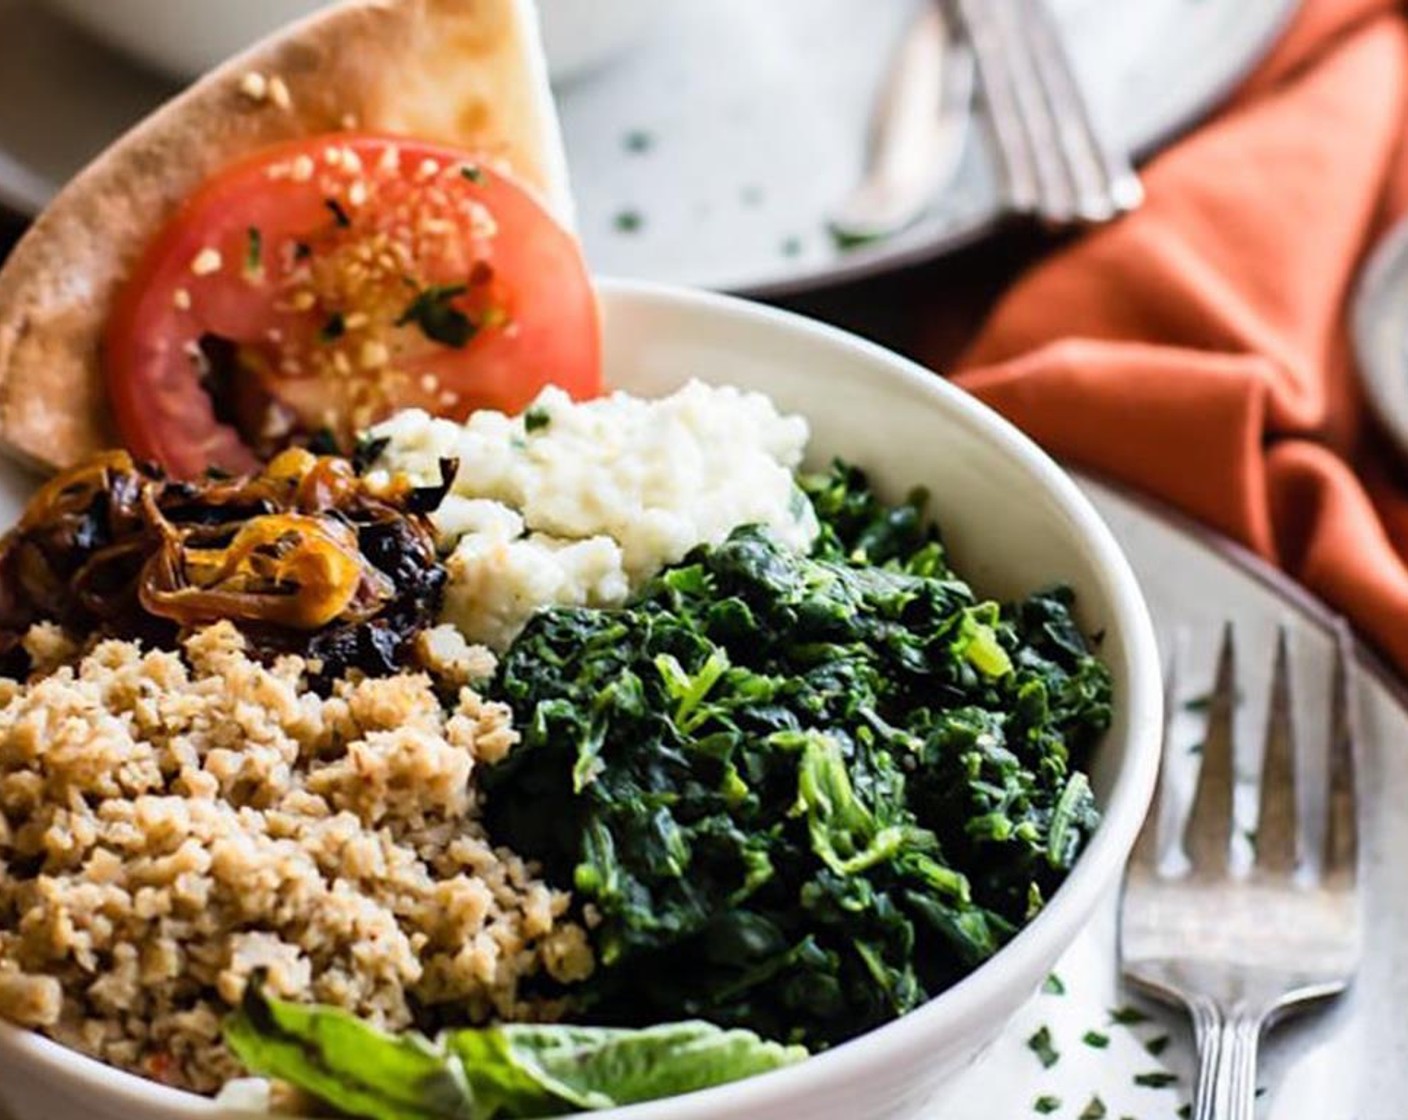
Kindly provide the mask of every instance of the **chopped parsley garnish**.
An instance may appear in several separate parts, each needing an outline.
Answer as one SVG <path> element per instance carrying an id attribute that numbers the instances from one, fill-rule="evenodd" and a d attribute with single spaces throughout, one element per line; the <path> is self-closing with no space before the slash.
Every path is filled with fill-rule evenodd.
<path id="1" fill-rule="evenodd" d="M 642 228 L 644 221 L 642 214 L 638 210 L 627 209 L 617 213 L 614 220 L 614 226 L 617 231 L 623 233 L 636 233 Z"/>
<path id="2" fill-rule="evenodd" d="M 352 457 L 353 468 L 359 476 L 364 474 L 382 454 L 390 442 L 389 437 L 383 437 L 373 436 L 367 433 L 363 433 L 358 437 Z"/>
<path id="3" fill-rule="evenodd" d="M 1046 979 L 1042 988 L 1043 993 L 1058 996 L 1065 995 L 1067 990 L 1063 981 L 1056 973 L 1050 973 Z"/>
<path id="4" fill-rule="evenodd" d="M 1082 1036 L 1082 1041 L 1088 1046 L 1098 1049 L 1104 1049 L 1108 1047 L 1110 1042 L 1109 1036 L 1097 1031 L 1092 1030 L 1087 1032 Z"/>
<path id="5" fill-rule="evenodd" d="M 529 408 L 524 415 L 525 432 L 531 434 L 547 428 L 551 422 L 551 417 L 546 410 L 539 407 Z"/>
<path id="6" fill-rule="evenodd" d="M 420 291 L 395 322 L 398 327 L 413 324 L 430 340 L 454 348 L 463 348 L 476 333 L 478 329 L 465 313 L 453 305 L 452 301 L 467 291 L 466 284 L 431 285 Z"/>
<path id="7" fill-rule="evenodd" d="M 309 258 L 312 254 L 312 247 L 305 242 L 301 241 L 295 241 L 293 251 L 294 259 L 300 261 Z"/>
<path id="8" fill-rule="evenodd" d="M 483 182 L 484 178 L 482 169 L 476 165 L 470 164 L 465 164 L 460 166 L 460 173 L 462 177 L 469 181 L 477 184 Z"/>
<path id="9" fill-rule="evenodd" d="M 1043 1115 L 1047 1115 L 1056 1111 L 1060 1108 L 1062 1103 L 1060 1098 L 1052 1095 L 1041 1095 L 1033 1102 L 1033 1108 L 1036 1113 Z"/>
<path id="10" fill-rule="evenodd" d="M 247 244 L 245 266 L 247 272 L 252 274 L 262 271 L 262 233 L 257 227 L 248 227 L 247 232 Z"/>
<path id="11" fill-rule="evenodd" d="M 341 449 L 335 436 L 331 429 L 325 426 L 320 428 L 309 437 L 306 444 L 306 450 L 318 455 L 337 455 L 341 453 Z"/>
<path id="12" fill-rule="evenodd" d="M 1178 1075 L 1164 1071 L 1156 1071 L 1135 1075 L 1133 1079 L 1134 1083 L 1139 1086 L 1154 1089 L 1166 1088 L 1178 1082 Z"/>
<path id="13" fill-rule="evenodd" d="M 1110 1014 L 1111 1021 L 1116 1024 L 1128 1026 L 1142 1024 L 1150 1021 L 1149 1016 L 1136 1008 L 1129 1006 L 1111 1009 Z"/>
<path id="14" fill-rule="evenodd" d="M 1144 1045 L 1145 1050 L 1152 1056 L 1158 1057 L 1165 1051 L 1169 1044 L 1170 1040 L 1169 1035 L 1160 1035 L 1146 1041 Z"/>
<path id="15" fill-rule="evenodd" d="M 1060 1055 L 1053 1045 L 1051 1033 L 1048 1027 L 1043 1026 L 1027 1040 L 1027 1046 L 1036 1056 L 1044 1068 L 1050 1069 L 1059 1061 Z"/>
<path id="16" fill-rule="evenodd" d="M 1107 1115 L 1108 1110 L 1101 1098 L 1097 1095 L 1093 1097 L 1085 1108 L 1079 1115 L 1078 1120 L 1103 1120 Z"/>
<path id="17" fill-rule="evenodd" d="M 338 228 L 349 228 L 352 224 L 351 219 L 344 207 L 335 198 L 325 198 L 324 203 L 326 207 L 332 214 Z"/>
<path id="18" fill-rule="evenodd" d="M 1184 1104 L 1178 1109 L 1176 1114 L 1180 1120 L 1190 1120 L 1192 1112 L 1192 1108 L 1191 1104 Z"/>
<path id="19" fill-rule="evenodd" d="M 342 337 L 346 331 L 346 323 L 342 312 L 333 311 L 319 331 L 319 340 L 327 344 Z"/>
<path id="20" fill-rule="evenodd" d="M 629 152 L 637 154 L 648 152 L 654 146 L 654 136 L 649 132 L 642 129 L 633 129 L 625 134 L 623 141 L 623 147 Z"/>

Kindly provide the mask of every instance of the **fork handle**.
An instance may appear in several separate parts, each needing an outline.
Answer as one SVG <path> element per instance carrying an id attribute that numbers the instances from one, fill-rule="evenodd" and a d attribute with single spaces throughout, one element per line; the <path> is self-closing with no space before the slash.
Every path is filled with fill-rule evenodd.
<path id="1" fill-rule="evenodd" d="M 1227 1013 L 1211 1000 L 1200 1000 L 1191 1007 L 1199 1060 L 1199 1069 L 1191 1120 L 1254 1120 L 1256 1099 L 1256 1068 L 1259 1039 L 1266 1019 L 1265 1013 L 1239 1007 Z"/>

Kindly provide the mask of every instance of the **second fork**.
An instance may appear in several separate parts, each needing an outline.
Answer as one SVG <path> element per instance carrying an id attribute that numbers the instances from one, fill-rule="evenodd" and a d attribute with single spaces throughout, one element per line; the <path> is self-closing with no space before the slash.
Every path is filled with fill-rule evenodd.
<path id="1" fill-rule="evenodd" d="M 1357 825 L 1353 730 L 1354 674 L 1351 638 L 1342 623 L 1337 629 L 1330 711 L 1327 805 L 1322 852 L 1312 851 L 1310 822 L 1298 811 L 1296 789 L 1307 773 L 1295 755 L 1289 646 L 1283 631 L 1276 646 L 1261 776 L 1254 865 L 1246 875 L 1234 872 L 1231 855 L 1234 827 L 1234 712 L 1238 700 L 1236 658 L 1230 626 L 1223 635 L 1196 792 L 1182 838 L 1187 867 L 1174 867 L 1159 823 L 1169 817 L 1168 784 L 1162 779 L 1127 872 L 1120 911 L 1120 958 L 1125 978 L 1157 998 L 1186 1008 L 1193 1019 L 1200 1060 L 1193 1120 L 1251 1120 L 1255 1106 L 1257 1048 L 1263 1029 L 1286 1011 L 1343 992 L 1357 970 L 1361 951 L 1357 869 Z"/>

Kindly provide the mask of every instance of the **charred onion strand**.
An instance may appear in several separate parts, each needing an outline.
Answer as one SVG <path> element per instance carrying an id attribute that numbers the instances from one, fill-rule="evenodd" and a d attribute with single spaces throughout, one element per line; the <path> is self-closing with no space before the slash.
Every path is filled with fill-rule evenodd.
<path id="1" fill-rule="evenodd" d="M 101 633 L 169 642 L 183 630 L 229 618 L 244 628 L 258 652 L 296 651 L 331 661 L 330 669 L 355 664 L 371 672 L 392 671 L 398 646 L 434 619 L 444 581 L 425 511 L 435 507 L 445 490 L 416 490 L 403 481 L 373 490 L 347 461 L 295 449 L 279 454 L 261 473 L 243 478 L 177 482 L 119 452 L 107 453 L 49 481 L 35 494 L 18 525 L 0 541 L 0 656 L 22 660 L 18 644 L 31 623 L 50 619 L 79 634 Z"/>

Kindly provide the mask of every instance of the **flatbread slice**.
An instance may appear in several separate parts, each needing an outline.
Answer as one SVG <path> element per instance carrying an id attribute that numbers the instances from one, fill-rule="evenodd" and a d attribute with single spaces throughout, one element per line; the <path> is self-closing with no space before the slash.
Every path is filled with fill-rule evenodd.
<path id="1" fill-rule="evenodd" d="M 293 25 L 211 72 L 122 137 L 68 184 L 19 243 L 0 272 L 0 447 L 40 468 L 63 468 L 117 442 L 100 373 L 98 344 L 117 288 L 173 210 L 213 173 L 246 154 L 279 142 L 351 129 L 392 133 L 460 146 L 502 161 L 520 181 L 537 190 L 558 219 L 571 226 L 572 215 L 565 160 L 532 0 L 351 0 Z"/>

